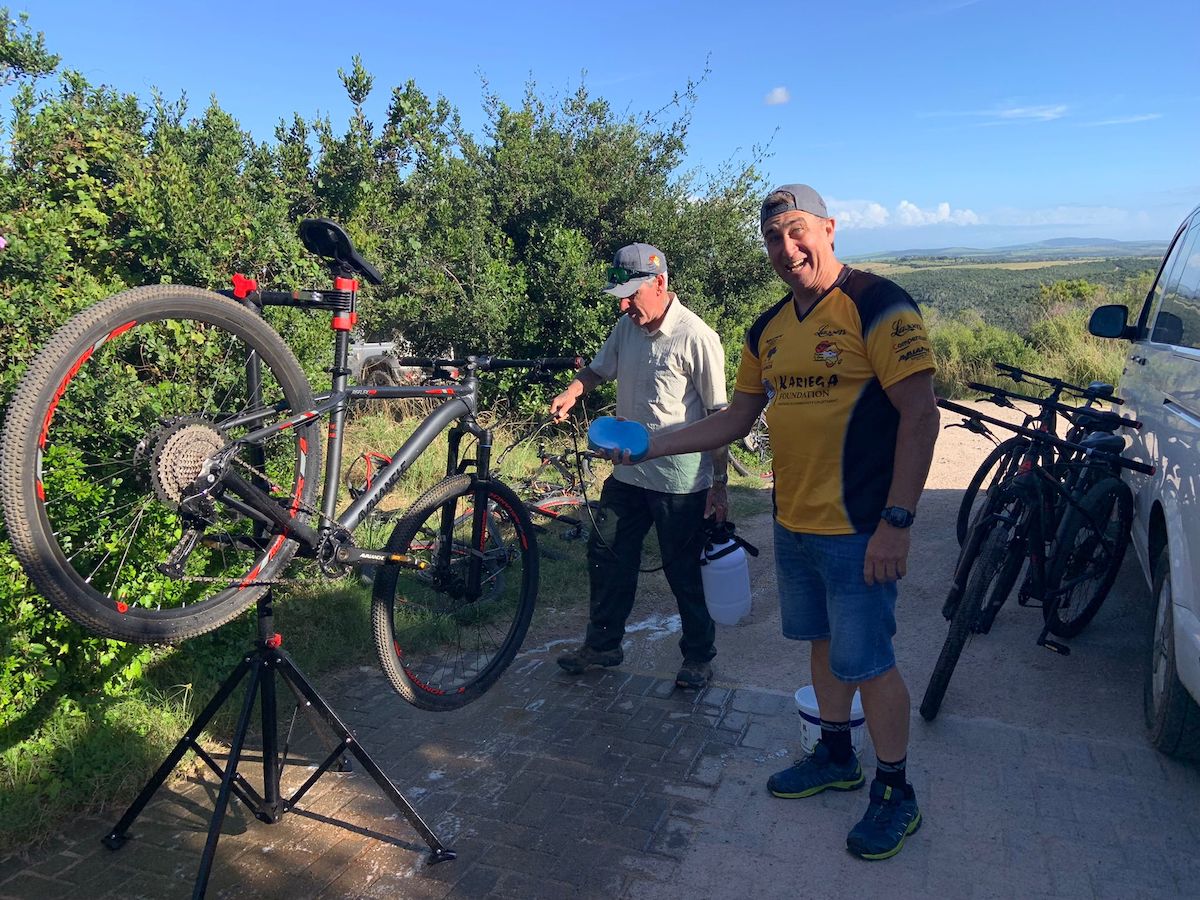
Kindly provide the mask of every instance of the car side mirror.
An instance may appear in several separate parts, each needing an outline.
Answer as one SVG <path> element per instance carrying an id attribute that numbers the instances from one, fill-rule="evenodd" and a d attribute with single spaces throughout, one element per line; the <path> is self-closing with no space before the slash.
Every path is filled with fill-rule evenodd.
<path id="1" fill-rule="evenodd" d="M 1127 328 L 1128 310 L 1124 305 L 1114 304 L 1099 306 L 1092 312 L 1088 325 L 1088 332 L 1096 337 L 1113 338 L 1131 337 Z"/>

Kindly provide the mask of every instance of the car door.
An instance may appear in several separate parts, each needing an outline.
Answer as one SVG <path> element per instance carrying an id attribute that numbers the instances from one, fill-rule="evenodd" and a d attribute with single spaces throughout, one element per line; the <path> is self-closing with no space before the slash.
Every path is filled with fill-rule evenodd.
<path id="1" fill-rule="evenodd" d="M 1154 502 L 1161 503 L 1166 526 L 1177 625 L 1200 625 L 1200 594 L 1196 591 L 1200 572 L 1200 509 L 1196 509 L 1200 488 L 1200 210 L 1189 219 L 1174 242 L 1139 322 L 1142 338 L 1133 344 L 1121 388 L 1138 418 L 1144 422 L 1138 455 L 1157 466 L 1155 477 L 1134 482 L 1136 502 L 1135 528 L 1145 531 Z M 1200 661 L 1180 658 L 1178 662 L 1185 683 L 1200 684 Z M 1135 542 L 1140 555 L 1148 552 L 1144 533 Z M 1190 679 L 1183 670 L 1198 667 Z"/>

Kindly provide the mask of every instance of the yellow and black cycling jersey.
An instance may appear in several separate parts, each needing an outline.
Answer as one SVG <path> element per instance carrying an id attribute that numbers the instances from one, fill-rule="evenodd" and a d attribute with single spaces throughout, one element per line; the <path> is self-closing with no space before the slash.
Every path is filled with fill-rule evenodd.
<path id="1" fill-rule="evenodd" d="M 875 531 L 891 485 L 899 416 L 884 390 L 911 375 L 934 368 L 931 346 L 918 307 L 904 290 L 889 280 L 844 266 L 836 282 L 801 318 L 790 294 L 759 316 L 748 331 L 736 380 L 736 390 L 768 397 L 766 416 L 774 459 L 774 501 L 776 521 L 791 531 L 819 534 L 849 534 Z"/>

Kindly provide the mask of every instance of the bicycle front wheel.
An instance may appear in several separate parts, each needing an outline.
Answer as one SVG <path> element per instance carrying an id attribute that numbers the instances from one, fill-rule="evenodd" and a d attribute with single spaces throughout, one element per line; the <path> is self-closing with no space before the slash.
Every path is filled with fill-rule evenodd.
<path id="1" fill-rule="evenodd" d="M 538 590 L 538 551 L 532 525 L 524 505 L 509 487 L 494 481 L 487 485 L 488 510 L 483 534 L 473 534 L 477 479 L 466 474 L 445 478 L 420 497 L 398 522 L 387 544 L 388 552 L 408 555 L 418 567 L 380 566 L 376 574 L 372 604 L 372 624 L 379 661 L 391 685 L 405 700 L 422 709 L 436 711 L 454 710 L 478 698 L 497 680 L 515 656 L 529 627 Z M 470 569 L 473 560 L 479 560 L 480 582 L 477 592 L 471 589 Z"/>
<path id="2" fill-rule="evenodd" d="M 1050 600 L 1044 605 L 1044 615 L 1052 634 L 1066 638 L 1077 636 L 1096 615 L 1115 580 L 1128 545 L 1132 518 L 1132 496 L 1129 487 L 1119 478 L 1109 477 L 1094 485 L 1081 499 L 1078 508 L 1072 507 L 1064 518 L 1056 538 L 1055 549 L 1048 576 Z"/>
<path id="3" fill-rule="evenodd" d="M 311 389 L 293 354 L 266 322 L 237 302 L 198 288 L 158 285 L 127 290 L 88 309 L 61 327 L 30 366 L 13 397 L 4 427 L 0 472 L 5 518 L 15 553 L 37 589 L 64 614 L 97 635 L 140 643 L 175 642 L 213 630 L 253 604 L 294 555 L 296 544 L 214 497 L 200 518 L 182 508 L 210 458 L 286 410 L 301 411 L 312 407 Z M 320 449 L 312 422 L 231 452 L 228 464 L 264 484 L 297 521 L 304 521 L 319 479 Z M 258 357 L 262 400 L 255 401 L 246 360 Z"/>
<path id="4" fill-rule="evenodd" d="M 920 713 L 925 720 L 932 721 L 938 714 L 951 678 L 970 634 L 978 628 L 980 619 L 993 595 L 990 591 L 992 581 L 1005 564 L 1005 548 L 1009 531 L 1000 518 L 993 516 L 979 522 L 973 527 L 959 560 L 955 575 L 954 585 L 965 584 L 951 616 L 949 629 L 920 706 Z"/>
<path id="5" fill-rule="evenodd" d="M 964 544 L 972 521 L 982 508 L 991 489 L 1004 481 L 1014 473 L 1029 442 L 1024 437 L 1013 437 L 1001 442 L 987 455 L 970 480 L 961 501 L 956 524 L 956 530 L 959 546 Z"/>

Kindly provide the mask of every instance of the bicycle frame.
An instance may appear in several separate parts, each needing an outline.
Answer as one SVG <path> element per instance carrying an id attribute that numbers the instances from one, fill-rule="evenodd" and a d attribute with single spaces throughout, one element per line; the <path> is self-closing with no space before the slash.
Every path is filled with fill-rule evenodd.
<path id="1" fill-rule="evenodd" d="M 318 396 L 312 408 L 249 432 L 214 455 L 222 472 L 215 473 L 208 466 L 202 476 L 214 485 L 204 493 L 210 496 L 233 493 L 238 499 L 223 496 L 221 500 L 252 516 L 261 525 L 274 525 L 299 544 L 301 555 L 318 557 L 323 564 L 407 564 L 407 557 L 352 547 L 347 538 L 368 516 L 415 461 L 446 428 L 451 427 L 446 469 L 447 477 L 465 470 L 467 463 L 458 459 L 463 434 L 475 435 L 479 443 L 473 463 L 478 475 L 472 536 L 484 540 L 487 490 L 491 473 L 492 432 L 476 423 L 478 381 L 472 363 L 466 378 L 455 384 L 431 386 L 360 386 L 348 384 L 347 360 L 357 284 L 353 279 L 336 278 L 334 293 L 250 291 L 238 298 L 260 313 L 263 305 L 283 305 L 333 310 L 334 356 L 331 391 Z M 296 520 L 278 505 L 261 484 L 246 481 L 222 464 L 243 447 L 261 456 L 260 444 L 270 437 L 329 414 L 320 520 L 315 528 Z M 445 397 L 422 421 L 369 486 L 339 517 L 336 512 L 345 420 L 350 402 Z M 252 424 L 285 411 L 279 404 L 263 406 L 260 360 L 252 352 L 246 362 L 250 412 L 223 423 L 228 427 Z M 482 558 L 473 552 L 469 567 L 468 591 L 473 597 L 479 594 L 482 575 Z M 453 528 L 453 516 L 447 511 L 450 520 L 442 523 L 444 533 Z M 441 551 L 448 557 L 452 549 L 448 541 Z"/>

